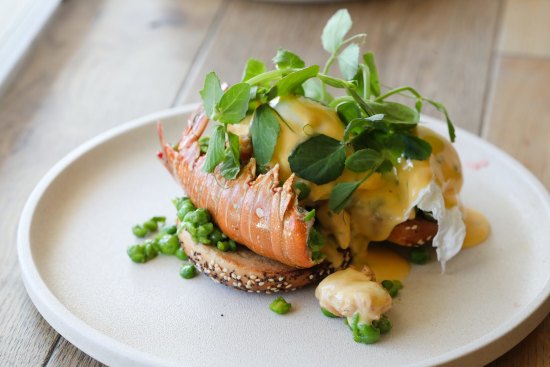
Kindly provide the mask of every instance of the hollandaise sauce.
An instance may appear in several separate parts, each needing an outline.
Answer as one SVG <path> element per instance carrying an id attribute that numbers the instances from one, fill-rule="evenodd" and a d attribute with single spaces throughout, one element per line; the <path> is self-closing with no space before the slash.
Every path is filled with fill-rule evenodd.
<path id="1" fill-rule="evenodd" d="M 468 248 L 476 246 L 482 243 L 486 240 L 489 235 L 490 231 L 490 227 L 489 223 L 487 219 L 484 215 L 477 211 L 468 207 L 464 212 L 464 220 L 466 227 L 466 234 L 465 239 L 463 244 L 463 248 Z"/>
<path id="2" fill-rule="evenodd" d="M 359 181 L 365 173 L 357 173 L 347 170 L 336 180 L 323 185 L 308 184 L 311 190 L 303 205 L 316 207 L 316 219 L 326 233 L 330 233 L 341 248 L 351 247 L 353 263 L 358 270 L 365 264 L 373 269 L 378 280 L 389 279 L 404 280 L 410 271 L 410 265 L 404 257 L 390 249 L 377 247 L 368 249 L 368 244 L 372 241 L 382 241 L 387 239 L 396 225 L 415 217 L 417 204 L 422 197 L 430 194 L 429 189 L 436 185 L 440 190 L 441 206 L 447 209 L 456 209 L 460 204 L 458 195 L 463 184 L 461 163 L 456 151 L 448 140 L 427 128 L 418 125 L 415 133 L 432 146 L 432 154 L 429 159 L 422 161 L 402 159 L 392 172 L 384 174 L 376 173 L 371 175 L 354 194 L 352 202 L 347 209 L 338 214 L 331 212 L 328 207 L 327 201 L 335 185 L 341 182 Z M 287 96 L 277 98 L 269 102 L 281 118 L 280 124 L 281 129 L 270 165 L 280 164 L 280 180 L 285 181 L 291 174 L 288 158 L 296 146 L 317 134 L 323 134 L 342 141 L 345 127 L 333 109 L 302 97 Z M 466 236 L 463 247 L 470 247 L 483 242 L 489 232 L 489 224 L 481 214 L 472 210 L 466 210 L 464 216 L 466 227 Z M 228 126 L 229 130 L 239 135 L 246 135 L 249 131 L 250 117 L 240 123 Z"/>
<path id="3" fill-rule="evenodd" d="M 409 261 L 392 249 L 380 247 L 369 247 L 366 251 L 353 257 L 352 264 L 357 269 L 361 269 L 365 265 L 369 266 L 376 276 L 377 281 L 387 280 L 398 280 L 403 281 L 409 274 L 411 267 Z"/>

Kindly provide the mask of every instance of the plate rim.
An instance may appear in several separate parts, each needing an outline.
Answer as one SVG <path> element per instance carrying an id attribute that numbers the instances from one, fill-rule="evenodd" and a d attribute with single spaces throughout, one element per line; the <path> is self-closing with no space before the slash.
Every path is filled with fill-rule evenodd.
<path id="1" fill-rule="evenodd" d="M 88 140 L 71 151 L 55 164 L 40 180 L 32 191 L 23 208 L 17 230 L 17 244 L 18 260 L 24 285 L 31 300 L 44 319 L 62 336 L 82 351 L 101 362 L 109 365 L 156 366 L 174 366 L 178 365 L 159 357 L 139 350 L 123 343 L 93 328 L 68 310 L 53 294 L 40 275 L 32 257 L 30 231 L 35 210 L 47 189 L 66 168 L 88 152 L 105 142 L 153 121 L 170 118 L 188 113 L 197 108 L 198 103 L 193 103 L 162 110 L 137 118 L 103 132 Z M 511 318 L 481 337 L 441 355 L 424 360 L 409 366 L 432 365 L 460 365 L 467 361 L 474 363 L 485 359 L 486 363 L 499 357 L 518 343 L 534 329 L 546 316 L 550 311 L 550 271 L 541 292 Z M 537 177 L 513 157 L 479 136 L 457 127 L 459 135 L 468 137 L 502 159 L 527 180 L 535 194 L 541 197 L 541 204 L 550 217 L 550 195 L 544 186 Z M 428 123 L 444 124 L 442 120 L 422 115 L 421 120 Z M 506 339 L 513 332 L 515 337 Z M 485 358 L 477 358 L 479 353 Z"/>

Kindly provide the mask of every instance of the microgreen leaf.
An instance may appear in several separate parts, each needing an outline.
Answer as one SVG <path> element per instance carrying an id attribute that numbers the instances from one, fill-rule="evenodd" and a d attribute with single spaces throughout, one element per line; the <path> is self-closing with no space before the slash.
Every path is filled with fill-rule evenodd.
<path id="1" fill-rule="evenodd" d="M 363 118 L 358 118 L 352 119 L 345 129 L 344 134 L 344 141 L 348 141 L 353 135 L 358 135 L 366 129 L 376 129 L 387 130 L 385 124 L 379 122 L 384 118 L 384 114 L 378 114 Z"/>
<path id="2" fill-rule="evenodd" d="M 424 140 L 415 136 L 407 134 L 401 133 L 394 134 L 402 141 L 403 147 L 403 155 L 407 158 L 417 160 L 425 160 L 429 158 L 432 152 L 432 148 L 430 144 Z"/>
<path id="3" fill-rule="evenodd" d="M 288 159 L 291 170 L 300 177 L 318 184 L 324 184 L 334 180 L 340 176 L 345 166 L 345 161 L 346 157 L 345 150 L 345 146 L 340 141 L 322 134 L 311 138 L 297 146 Z"/>
<path id="4" fill-rule="evenodd" d="M 319 65 L 314 65 L 309 67 L 298 70 L 289 74 L 285 76 L 276 83 L 271 89 L 268 95 L 270 99 L 274 98 L 277 96 L 283 96 L 291 94 L 294 90 L 301 86 L 305 81 L 317 75 L 319 71 Z"/>
<path id="5" fill-rule="evenodd" d="M 225 157 L 222 163 L 220 170 L 222 176 L 227 179 L 232 179 L 236 178 L 240 170 L 240 160 L 239 141 L 239 137 L 235 134 L 227 131 L 227 134 L 229 145 L 225 152 Z"/>
<path id="6" fill-rule="evenodd" d="M 354 181 L 352 182 L 347 182 L 337 183 L 334 187 L 330 195 L 329 200 L 329 208 L 334 212 L 338 213 L 342 211 L 349 203 L 354 192 L 357 190 L 361 183 L 360 181 Z"/>
<path id="7" fill-rule="evenodd" d="M 238 83 L 227 89 L 221 98 L 216 109 L 216 113 L 215 115 L 220 122 L 232 124 L 240 122 L 246 115 L 249 106 L 250 92 L 250 85 L 246 83 Z"/>
<path id="8" fill-rule="evenodd" d="M 305 67 L 305 63 L 299 56 L 288 50 L 280 48 L 277 52 L 276 56 L 272 59 L 277 69 L 284 69 L 288 68 L 299 69 Z"/>
<path id="9" fill-rule="evenodd" d="M 341 102 L 336 108 L 336 111 L 340 119 L 344 124 L 344 125 L 348 125 L 352 120 L 357 119 L 362 117 L 361 109 L 357 105 L 354 101 Z"/>
<path id="10" fill-rule="evenodd" d="M 380 87 L 378 73 L 376 65 L 374 59 L 374 55 L 372 52 L 368 52 L 363 55 L 364 64 L 368 67 L 370 76 L 369 85 L 370 83 L 370 89 L 371 93 L 375 96 L 380 96 Z"/>
<path id="11" fill-rule="evenodd" d="M 419 119 L 419 115 L 417 111 L 407 106 L 400 103 L 394 102 L 379 102 L 365 101 L 365 102 L 372 112 L 378 114 L 384 114 L 384 121 L 393 124 L 409 124 L 414 125 L 418 123 Z"/>
<path id="12" fill-rule="evenodd" d="M 341 73 L 346 80 L 352 80 L 356 74 L 358 70 L 358 61 L 360 50 L 358 45 L 354 43 L 350 43 L 337 57 L 338 63 Z"/>
<path id="13" fill-rule="evenodd" d="M 351 17 L 347 9 L 340 9 L 329 19 L 324 28 L 322 34 L 321 38 L 324 49 L 331 54 L 336 52 L 337 50 L 342 44 L 344 40 L 344 37 L 351 28 L 352 24 Z"/>
<path id="14" fill-rule="evenodd" d="M 323 87 L 319 79 L 315 78 L 310 78 L 303 83 L 302 86 L 304 90 L 304 95 L 308 98 L 318 101 L 322 103 L 328 104 L 332 102 L 334 97 L 329 93 L 325 92 L 323 97 Z"/>
<path id="15" fill-rule="evenodd" d="M 206 155 L 206 159 L 203 167 L 203 171 L 208 172 L 212 172 L 219 163 L 224 159 L 225 139 L 225 129 L 223 125 L 217 125 L 214 129 L 210 137 L 208 148 Z"/>
<path id="16" fill-rule="evenodd" d="M 269 105 L 265 104 L 256 109 L 250 128 L 250 132 L 255 159 L 260 166 L 265 166 L 271 161 L 280 131 L 280 125 L 276 115 L 272 108 Z"/>
<path id="17" fill-rule="evenodd" d="M 223 94 L 220 81 L 218 77 L 215 72 L 209 72 L 206 76 L 203 89 L 200 92 L 203 103 L 204 108 L 206 113 L 209 118 L 213 118 L 214 113 L 215 109 Z"/>
<path id="18" fill-rule="evenodd" d="M 384 160 L 384 157 L 378 152 L 372 149 L 363 149 L 358 151 L 357 151 L 348 157 L 345 162 L 346 168 L 347 168 L 354 172 L 362 172 L 376 169 Z"/>
<path id="19" fill-rule="evenodd" d="M 444 105 L 438 102 L 429 99 L 423 98 L 423 100 L 429 103 L 433 106 L 440 112 L 444 114 L 446 120 L 448 131 L 448 132 L 451 142 L 454 142 L 456 138 L 454 125 L 453 124 L 450 118 L 447 110 Z"/>
<path id="20" fill-rule="evenodd" d="M 266 65 L 261 61 L 253 58 L 249 58 L 251 59 L 248 59 L 247 63 L 243 72 L 242 81 L 243 82 L 245 82 L 254 77 L 266 72 Z"/>

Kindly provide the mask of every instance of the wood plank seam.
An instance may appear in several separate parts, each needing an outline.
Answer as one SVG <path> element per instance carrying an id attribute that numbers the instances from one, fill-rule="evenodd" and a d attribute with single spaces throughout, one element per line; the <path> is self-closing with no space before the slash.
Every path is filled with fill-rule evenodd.
<path id="1" fill-rule="evenodd" d="M 550 60 L 550 56 L 538 55 L 530 55 L 521 53 L 506 51 L 500 51 L 498 55 L 502 58 L 519 59 L 526 59 L 540 61 L 546 61 Z"/>
<path id="2" fill-rule="evenodd" d="M 57 348 L 60 343 L 61 339 L 61 335 L 58 333 L 56 339 L 55 337 L 54 341 L 48 350 L 47 354 L 46 355 L 42 364 L 42 367 L 47 367 L 54 352 Z"/>
<path id="3" fill-rule="evenodd" d="M 216 12 L 209 26 L 206 34 L 191 62 L 190 68 L 186 74 L 174 99 L 170 106 L 174 107 L 180 104 L 187 94 L 193 82 L 200 71 L 208 54 L 208 52 L 214 41 L 215 37 L 219 30 L 229 4 L 229 0 L 224 0 Z"/>
<path id="4" fill-rule="evenodd" d="M 491 54 L 489 59 L 488 72 L 487 78 L 485 82 L 485 92 L 483 95 L 483 100 L 481 112 L 481 122 L 478 128 L 477 135 L 482 137 L 485 136 L 486 130 L 488 128 L 490 116 L 491 106 L 494 95 L 499 62 L 499 52 L 498 48 L 501 40 L 503 30 L 504 6 L 503 0 L 498 2 L 497 13 L 497 17 L 492 39 L 492 47 Z"/>

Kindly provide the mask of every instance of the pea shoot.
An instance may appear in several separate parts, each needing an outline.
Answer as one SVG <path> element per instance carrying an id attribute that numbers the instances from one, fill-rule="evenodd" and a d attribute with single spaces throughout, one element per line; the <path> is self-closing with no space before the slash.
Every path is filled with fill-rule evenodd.
<path id="1" fill-rule="evenodd" d="M 314 218 L 316 213 L 316 211 L 317 210 L 313 209 L 307 213 L 304 217 L 304 221 L 308 221 Z"/>
<path id="2" fill-rule="evenodd" d="M 270 309 L 274 312 L 280 315 L 281 315 L 285 314 L 289 312 L 291 308 L 291 304 L 286 301 L 283 297 L 279 296 L 269 305 Z"/>
<path id="3" fill-rule="evenodd" d="M 338 182 L 331 191 L 328 204 L 332 211 L 339 212 L 347 207 L 353 194 L 370 175 L 388 173 L 404 159 L 427 160 L 432 152 L 431 144 L 417 136 L 416 129 L 424 105 L 430 105 L 445 116 L 450 141 L 454 142 L 456 132 L 444 104 L 425 97 L 409 85 L 383 91 L 373 53 L 368 51 L 361 56 L 360 46 L 365 40 L 366 34 L 347 35 L 352 27 L 352 19 L 347 9 L 339 9 L 327 22 L 322 33 L 322 45 L 329 55 L 324 66 L 306 64 L 300 56 L 288 50 L 279 49 L 273 59 L 274 69 L 269 70 L 263 61 L 250 58 L 246 64 L 241 81 L 223 91 L 219 77 L 213 72 L 206 75 L 203 88 L 200 93 L 206 114 L 211 120 L 217 123 L 208 139 L 200 142 L 201 151 L 206 155 L 203 170 L 211 173 L 219 164 L 221 176 L 229 180 L 236 178 L 241 168 L 238 136 L 229 131 L 228 126 L 242 121 L 248 114 L 251 118 L 250 136 L 257 165 L 257 172 L 261 172 L 271 160 L 283 125 L 290 126 L 271 104 L 275 98 L 291 95 L 301 95 L 334 109 L 345 126 L 344 137 L 339 140 L 321 134 L 312 136 L 294 149 L 288 160 L 291 169 L 298 177 L 319 185 L 334 181 L 347 170 L 360 174 L 355 181 Z M 295 186 L 299 201 L 305 199 L 310 191 L 305 183 L 297 182 Z M 411 106 L 391 100 L 396 96 L 412 97 Z M 329 75 L 334 64 L 338 66 L 342 78 Z M 343 95 L 334 97 L 328 91 L 329 86 Z"/>

